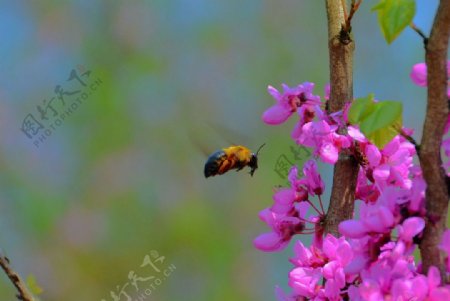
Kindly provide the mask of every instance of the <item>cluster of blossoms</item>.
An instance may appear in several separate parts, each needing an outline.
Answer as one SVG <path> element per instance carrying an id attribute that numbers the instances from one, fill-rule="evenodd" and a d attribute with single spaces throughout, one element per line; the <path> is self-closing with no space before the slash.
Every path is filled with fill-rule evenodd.
<path id="1" fill-rule="evenodd" d="M 412 162 L 417 150 L 404 136 L 412 134 L 412 130 L 405 129 L 381 149 L 370 142 L 359 129 L 357 125 L 350 125 L 347 116 L 349 105 L 340 112 L 328 114 L 324 109 L 319 96 L 313 94 L 314 84 L 307 82 L 293 88 L 283 85 L 282 93 L 269 85 L 268 91 L 276 99 L 276 104 L 264 112 L 262 118 L 265 123 L 273 125 L 284 123 L 291 115 L 297 115 L 298 121 L 290 135 L 297 144 L 311 148 L 314 156 L 303 165 L 303 176 L 299 177 L 297 167 L 293 165 L 289 172 L 289 187 L 278 189 L 273 196 L 274 204 L 260 212 L 258 217 L 270 227 L 271 231 L 260 235 L 254 241 L 255 248 L 268 252 L 279 251 L 287 247 L 295 234 L 313 234 L 312 244 L 308 248 L 298 239 L 294 245 L 294 257 L 290 259 L 295 268 L 289 273 L 288 283 L 292 290 L 287 296 L 280 288 L 276 289 L 277 298 L 282 301 L 315 300 L 450 300 L 450 286 L 441 281 L 438 269 L 432 266 L 426 275 L 421 273 L 421 265 L 415 262 L 413 254 L 420 240 L 425 224 L 425 184 L 420 167 Z M 316 160 L 331 164 L 337 163 L 339 154 L 343 150 L 357 158 L 360 166 L 355 193 L 358 211 L 353 219 L 342 222 L 338 227 L 342 237 L 337 238 L 330 234 L 324 235 L 323 223 L 325 214 L 321 198 L 324 192 L 325 186 L 318 171 Z M 440 248 L 447 253 L 447 268 L 450 273 L 450 229 L 443 236 Z M 446 153 L 450 155 L 450 139 L 443 142 Z M 329 98 L 329 86 L 325 91 L 325 99 Z"/>

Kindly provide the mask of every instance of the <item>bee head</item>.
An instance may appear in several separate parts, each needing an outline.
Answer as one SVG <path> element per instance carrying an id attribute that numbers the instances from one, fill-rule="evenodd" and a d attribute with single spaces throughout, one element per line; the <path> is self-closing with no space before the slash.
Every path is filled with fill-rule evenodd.
<path id="1" fill-rule="evenodd" d="M 258 149 L 256 153 L 252 153 L 249 164 L 248 164 L 251 169 L 250 174 L 252 177 L 255 171 L 258 167 L 258 154 L 261 149 L 265 144 L 264 142 Z"/>

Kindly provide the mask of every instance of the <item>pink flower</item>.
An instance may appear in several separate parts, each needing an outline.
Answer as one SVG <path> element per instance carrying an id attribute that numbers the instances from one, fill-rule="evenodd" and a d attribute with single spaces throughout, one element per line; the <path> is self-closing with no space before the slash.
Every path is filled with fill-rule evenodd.
<path id="1" fill-rule="evenodd" d="M 376 185 L 372 183 L 367 183 L 369 182 L 367 178 L 363 169 L 361 168 L 358 174 L 356 192 L 355 196 L 357 200 L 358 199 L 362 200 L 367 203 L 373 203 L 379 198 L 380 192 L 376 186 Z"/>
<path id="2" fill-rule="evenodd" d="M 268 124 L 273 125 L 280 124 L 284 122 L 303 105 L 312 110 L 315 105 L 320 104 L 320 97 L 312 94 L 314 87 L 313 83 L 306 82 L 297 86 L 298 87 L 291 88 L 285 84 L 282 84 L 283 92 L 281 93 L 272 86 L 268 86 L 268 91 L 277 103 L 265 111 L 262 116 L 263 121 Z"/>
<path id="3" fill-rule="evenodd" d="M 320 208 L 323 208 L 320 197 L 324 189 L 324 184 L 317 170 L 317 166 L 314 160 L 309 160 L 304 167 L 304 178 L 298 179 L 297 171 L 297 166 L 292 166 L 288 176 L 291 187 L 277 190 L 273 196 L 274 202 L 272 206 L 260 212 L 259 217 L 264 222 L 273 230 L 260 235 L 254 240 L 254 246 L 259 249 L 266 252 L 280 251 L 286 247 L 294 235 L 309 232 L 309 234 L 315 233 L 314 242 L 317 246 L 321 245 L 323 234 L 323 227 L 322 225 L 323 213 L 308 200 L 308 191 L 313 195 L 319 195 Z M 320 215 L 316 216 L 305 217 L 310 207 L 312 207 Z M 311 223 L 314 228 L 306 228 L 305 223 Z"/>
<path id="4" fill-rule="evenodd" d="M 391 184 L 401 187 L 406 188 L 411 188 L 411 181 L 409 178 L 409 169 L 412 165 L 413 161 L 413 154 L 411 154 L 410 143 L 402 143 L 399 136 L 396 136 L 392 141 L 387 144 L 381 152 L 382 156 L 380 164 L 373 169 L 373 176 L 377 184 L 381 187 Z"/>
<path id="5" fill-rule="evenodd" d="M 441 283 L 441 279 L 439 271 L 436 267 L 432 266 L 429 269 L 427 277 L 428 291 L 428 298 L 427 300 L 435 301 L 439 301 L 450 300 L 450 287 L 448 286 L 439 286 Z"/>
<path id="6" fill-rule="evenodd" d="M 362 283 L 359 288 L 359 293 L 363 300 L 377 301 L 381 301 L 385 300 L 382 295 L 381 290 L 377 282 L 376 282 L 372 280 L 367 280 Z"/>
<path id="7" fill-rule="evenodd" d="M 447 253 L 446 262 L 447 272 L 450 272 L 450 230 L 448 229 L 443 233 L 441 243 L 439 244 L 439 248 L 445 252 Z"/>
<path id="8" fill-rule="evenodd" d="M 378 204 L 374 204 L 374 205 L 362 203 L 360 207 L 360 213 L 361 217 L 359 221 L 354 219 L 341 222 L 338 227 L 340 232 L 347 237 L 352 238 L 361 238 L 366 235 L 370 233 L 388 233 L 392 228 L 394 224 L 394 218 L 393 214 L 388 207 Z"/>
<path id="9" fill-rule="evenodd" d="M 391 292 L 393 300 L 424 300 L 426 296 L 427 290 L 426 281 L 426 277 L 422 276 L 411 280 L 409 279 L 398 279 L 394 280 L 392 285 Z"/>
<path id="10" fill-rule="evenodd" d="M 337 162 L 340 149 L 347 148 L 351 145 L 349 138 L 338 134 L 336 132 L 338 128 L 336 125 L 330 125 L 326 120 L 319 120 L 306 123 L 302 126 L 301 131 L 296 131 L 300 134 L 296 137 L 292 137 L 296 140 L 297 144 L 315 148 L 315 154 L 319 156 L 323 162 L 333 164 Z"/>
<path id="11" fill-rule="evenodd" d="M 422 232 L 425 226 L 425 222 L 422 218 L 418 217 L 412 217 L 405 220 L 402 225 L 398 227 L 399 238 L 406 242 L 412 242 L 414 236 L 415 236 Z"/>
<path id="12" fill-rule="evenodd" d="M 450 230 L 448 229 L 443 233 L 441 243 L 439 244 L 439 248 L 446 252 L 448 256 L 449 254 L 450 256 Z"/>
<path id="13" fill-rule="evenodd" d="M 415 84 L 419 86 L 426 87 L 427 85 L 427 67 L 425 63 L 418 63 L 413 66 L 410 75 L 411 79 Z"/>
<path id="14" fill-rule="evenodd" d="M 303 168 L 304 178 L 299 181 L 298 184 L 304 185 L 307 189 L 310 194 L 314 196 L 315 195 L 321 195 L 324 191 L 324 183 L 322 180 L 317 168 L 317 163 L 313 160 L 309 160 L 304 164 Z"/>
<path id="15" fill-rule="evenodd" d="M 327 83 L 324 88 L 324 98 L 325 100 L 329 100 L 331 91 L 331 87 L 330 83 Z"/>
<path id="16" fill-rule="evenodd" d="M 304 298 L 298 298 L 295 296 L 290 296 L 286 295 L 282 289 L 278 286 L 275 286 L 275 295 L 278 301 L 297 301 L 304 300 Z"/>
<path id="17" fill-rule="evenodd" d="M 311 244 L 307 245 L 298 239 L 294 245 L 294 257 L 289 259 L 295 268 L 289 273 L 289 285 L 292 289 L 291 294 L 285 294 L 279 287 L 275 288 L 278 301 L 312 300 L 316 301 L 361 300 L 427 300 L 436 301 L 450 300 L 450 286 L 441 283 L 439 271 L 432 267 L 427 276 L 420 274 L 422 268 L 415 263 L 413 254 L 425 226 L 425 208 L 424 203 L 426 186 L 420 167 L 412 161 L 416 153 L 415 146 L 398 134 L 381 150 L 366 139 L 357 126 L 348 125 L 348 104 L 343 110 L 329 114 L 320 107 L 320 98 L 312 94 L 314 83 L 305 83 L 293 88 L 283 84 L 282 93 L 269 86 L 269 92 L 277 102 L 263 114 L 262 119 L 269 124 L 281 124 L 297 111 L 298 119 L 290 135 L 296 143 L 313 149 L 315 159 L 319 157 L 324 162 L 333 164 L 337 162 L 340 152 L 346 148 L 357 158 L 360 165 L 356 188 L 356 199 L 361 201 L 354 218 L 339 224 L 339 230 L 344 236 L 337 238 L 329 234 L 324 236 L 324 216 L 322 198 L 325 188 L 315 160 L 309 160 L 303 166 L 303 176 L 299 176 L 297 167 L 292 165 L 288 177 L 290 187 L 278 189 L 273 196 L 273 206 L 260 212 L 259 217 L 270 227 L 270 232 L 262 234 L 254 240 L 255 247 L 266 252 L 283 250 L 296 234 L 314 234 Z M 426 86 L 426 65 L 415 65 L 410 76 L 417 85 Z M 447 253 L 447 267 L 450 273 L 450 230 L 446 230 L 439 247 Z M 450 138 L 441 143 L 446 155 L 450 157 Z M 318 196 L 320 208 L 311 201 L 310 196 Z M 325 99 L 329 99 L 329 85 L 325 89 Z M 412 135 L 412 130 L 404 128 L 403 133 Z M 445 131 L 450 130 L 450 114 Z"/>
<path id="18" fill-rule="evenodd" d="M 427 85 L 427 67 L 425 63 L 418 63 L 413 66 L 410 75 L 412 81 L 417 85 L 422 87 L 426 87 Z M 450 75 L 450 61 L 447 61 L 447 76 L 449 79 Z M 448 98 L 450 98 L 450 90 L 448 87 L 447 92 Z"/>
<path id="19" fill-rule="evenodd" d="M 325 238 L 321 247 L 312 246 L 307 249 L 302 242 L 297 241 L 294 247 L 295 257 L 289 260 L 297 267 L 289 275 L 289 282 L 294 291 L 294 295 L 310 298 L 317 300 L 324 300 L 320 298 L 328 298 L 328 300 L 341 300 L 341 291 L 346 285 L 347 279 L 353 279 L 350 275 L 346 275 L 344 268 L 353 260 L 353 252 L 351 247 L 344 237 L 337 238 L 329 233 Z M 318 285 L 317 274 L 327 280 L 324 288 Z"/>
<path id="20" fill-rule="evenodd" d="M 447 134 L 450 128 L 450 115 L 449 113 L 447 120 L 444 130 L 444 134 Z"/>
<path id="21" fill-rule="evenodd" d="M 412 181 L 412 187 L 410 191 L 408 209 L 412 212 L 416 213 L 417 212 L 421 214 L 421 215 L 425 215 L 425 204 L 424 206 L 425 196 L 426 183 L 424 180 L 421 175 L 420 176 L 416 176 Z"/>
<path id="22" fill-rule="evenodd" d="M 363 301 L 359 292 L 359 288 L 353 285 L 349 287 L 348 292 L 349 300 L 356 301 Z"/>
<path id="23" fill-rule="evenodd" d="M 309 205 L 306 203 L 300 203 L 295 205 L 293 205 L 289 211 L 285 213 L 277 213 L 267 209 L 262 210 L 259 215 L 260 219 L 273 229 L 271 232 L 264 233 L 255 238 L 254 245 L 257 249 L 267 252 L 273 252 L 282 250 L 287 246 L 294 235 L 302 233 L 302 232 L 305 227 L 304 218 L 307 212 Z M 279 196 L 284 201 L 286 201 L 285 196 Z M 288 200 L 289 196 L 287 196 Z"/>
<path id="24" fill-rule="evenodd" d="M 357 127 L 353 126 L 348 126 L 347 131 L 349 136 L 355 140 L 359 142 L 366 142 L 368 141 L 365 137 L 364 135 Z"/>
<path id="25" fill-rule="evenodd" d="M 338 263 L 339 267 L 345 267 L 351 261 L 353 256 L 353 252 L 351 247 L 344 237 L 337 238 L 330 234 L 327 234 L 324 240 L 323 247 L 323 251 L 329 260 Z"/>
<path id="26" fill-rule="evenodd" d="M 341 290 L 345 285 L 345 276 L 342 268 L 338 268 L 337 271 L 339 271 L 334 273 L 337 275 L 337 278 L 332 278 L 327 280 L 325 284 L 325 287 L 324 294 L 328 299 L 329 300 L 343 300 L 340 296 L 341 292 Z"/>
<path id="27" fill-rule="evenodd" d="M 269 233 L 264 233 L 255 238 L 254 242 L 253 242 L 255 247 L 260 250 L 266 252 L 270 252 L 279 251 L 285 248 L 289 242 L 290 241 L 283 241 L 281 240 L 279 235 L 275 232 L 267 232 Z"/>
<path id="28" fill-rule="evenodd" d="M 286 214 L 291 210 L 296 199 L 296 193 L 294 189 L 288 188 L 282 188 L 277 191 L 273 196 L 274 203 L 271 208 L 270 210 L 273 212 L 281 214 Z"/>
<path id="29" fill-rule="evenodd" d="M 317 294 L 317 290 L 320 289 L 318 282 L 321 278 L 321 270 L 319 269 L 298 267 L 293 270 L 289 273 L 289 285 L 293 290 L 294 294 L 310 298 L 315 296 Z"/>
<path id="30" fill-rule="evenodd" d="M 382 157 L 381 153 L 377 147 L 374 145 L 370 144 L 368 145 L 367 145 L 365 149 L 365 153 L 369 162 L 369 165 L 372 167 L 377 167 L 380 163 Z"/>
<path id="31" fill-rule="evenodd" d="M 326 261 L 326 257 L 322 250 L 313 246 L 306 248 L 301 241 L 297 241 L 294 247 L 294 258 L 289 259 L 295 266 L 300 267 L 310 267 L 315 266 L 313 267 L 323 266 Z"/>
<path id="32" fill-rule="evenodd" d="M 347 220 L 340 223 L 338 229 L 339 227 L 339 232 L 347 237 L 352 238 L 360 238 L 364 237 L 367 233 L 368 232 L 367 230 L 361 221 L 353 219 L 349 220 Z"/>
<path id="33" fill-rule="evenodd" d="M 442 142 L 442 146 L 445 152 L 445 155 L 448 157 L 450 157 L 450 138 L 446 139 L 445 138 Z"/>
<path id="34" fill-rule="evenodd" d="M 391 294 L 391 290 L 396 280 L 405 281 L 412 278 L 413 276 L 407 261 L 403 259 L 391 260 L 388 257 L 374 262 L 368 269 L 361 271 L 361 276 L 362 282 L 359 291 L 364 300 L 385 300 L 384 295 L 388 296 Z M 397 301 L 402 299 L 393 299 Z"/>

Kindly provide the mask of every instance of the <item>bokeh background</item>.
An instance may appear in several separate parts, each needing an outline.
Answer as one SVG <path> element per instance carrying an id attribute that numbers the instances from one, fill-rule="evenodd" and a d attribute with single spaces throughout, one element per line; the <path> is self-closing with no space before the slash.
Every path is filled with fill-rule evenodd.
<path id="1" fill-rule="evenodd" d="M 289 135 L 294 122 L 271 128 L 260 121 L 261 113 L 274 102 L 265 90 L 268 84 L 278 87 L 284 82 L 292 86 L 308 80 L 316 83 L 316 93 L 321 95 L 328 80 L 328 61 L 326 18 L 323 1 L 213 0 L 91 1 L 3 1 L 0 5 L 0 247 L 9 257 L 15 269 L 25 278 L 34 277 L 43 291 L 38 297 L 42 300 L 114 300 L 111 291 L 118 294 L 122 287 L 136 300 L 183 300 L 274 300 L 273 288 L 276 283 L 286 288 L 291 249 L 275 254 L 261 253 L 253 248 L 252 239 L 268 229 L 258 218 L 257 213 L 270 204 L 273 187 L 287 182 L 273 168 L 282 155 L 300 165 L 306 158 L 294 159 Z M 417 129 L 415 137 L 420 139 L 425 105 L 425 90 L 410 83 L 409 73 L 413 64 L 423 61 L 423 45 L 417 34 L 408 29 L 391 45 L 387 45 L 378 29 L 376 15 L 369 11 L 376 1 L 364 1 L 353 22 L 353 30 L 356 43 L 354 74 L 355 97 L 374 92 L 379 100 L 401 100 L 404 104 L 404 124 Z M 260 168 L 252 178 L 244 171 L 208 179 L 203 178 L 204 151 L 214 151 L 232 142 L 245 145 L 253 149 L 266 142 L 260 156 Z M 80 91 L 89 93 L 47 136 L 42 128 L 31 140 L 20 129 L 28 113 L 40 121 L 37 107 L 54 98 L 56 85 L 61 85 L 66 93 Z M 419 0 L 415 23 L 428 34 L 438 0 Z M 0 300 L 13 300 L 15 291 L 6 277 L 0 273 Z M 57 97 L 52 104 L 59 114 L 68 111 L 80 93 L 65 96 L 65 107 Z M 329 194 L 332 168 L 321 165 Z M 42 124 L 47 130 L 56 119 L 50 109 Z M 128 277 L 133 270 L 139 278 L 137 294 Z M 141 267 L 147 254 L 160 273 L 149 265 Z M 86 86 L 69 75 L 74 69 Z M 36 146 L 36 139 L 44 133 L 45 137 Z M 115 300 L 128 300 L 124 294 Z"/>

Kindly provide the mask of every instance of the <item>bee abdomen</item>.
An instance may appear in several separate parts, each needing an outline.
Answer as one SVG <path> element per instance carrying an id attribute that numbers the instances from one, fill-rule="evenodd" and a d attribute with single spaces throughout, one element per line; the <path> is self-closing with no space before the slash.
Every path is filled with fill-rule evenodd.
<path id="1" fill-rule="evenodd" d="M 204 170 L 204 174 L 206 178 L 211 177 L 209 176 L 214 176 L 217 174 L 222 163 L 226 158 L 226 153 L 222 150 L 221 150 L 214 153 L 210 156 L 205 164 Z"/>

